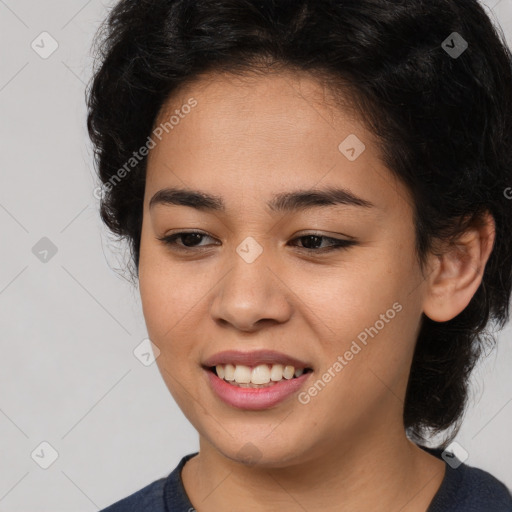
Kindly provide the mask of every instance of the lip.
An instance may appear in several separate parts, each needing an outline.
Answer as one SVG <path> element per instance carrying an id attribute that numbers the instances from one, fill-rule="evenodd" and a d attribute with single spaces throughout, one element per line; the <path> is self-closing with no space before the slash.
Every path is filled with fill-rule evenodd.
<path id="1" fill-rule="evenodd" d="M 294 366 L 295 369 L 300 368 L 312 368 L 311 364 L 277 351 L 269 350 L 258 350 L 247 352 L 236 350 L 230 350 L 217 353 L 207 359 L 203 363 L 204 367 L 209 368 L 217 365 L 234 364 L 244 365 L 252 367 L 262 364 L 278 364 Z"/>
<path id="2" fill-rule="evenodd" d="M 260 410 L 267 409 L 276 405 L 298 392 L 308 379 L 312 372 L 303 373 L 300 377 L 294 378 L 288 380 L 284 379 L 270 386 L 262 388 L 245 388 L 232 385 L 220 378 L 212 371 L 208 369 L 204 369 L 213 392 L 225 403 L 236 408 L 248 410 Z"/>

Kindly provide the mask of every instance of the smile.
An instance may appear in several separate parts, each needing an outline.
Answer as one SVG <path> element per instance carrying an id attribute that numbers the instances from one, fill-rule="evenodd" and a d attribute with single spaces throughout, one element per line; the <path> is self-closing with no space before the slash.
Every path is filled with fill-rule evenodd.
<path id="1" fill-rule="evenodd" d="M 310 376 L 312 370 L 308 368 L 295 370 L 293 366 L 282 367 L 282 365 L 262 365 L 252 368 L 242 365 L 232 365 L 228 364 L 204 369 L 210 387 L 216 396 L 225 403 L 236 408 L 250 410 L 261 410 L 270 408 L 280 403 L 292 395 L 298 393 Z M 252 383 L 252 377 L 254 373 L 256 381 L 266 380 L 261 383 Z M 271 379 L 272 374 L 276 380 Z M 238 382 L 239 379 L 246 382 Z"/>

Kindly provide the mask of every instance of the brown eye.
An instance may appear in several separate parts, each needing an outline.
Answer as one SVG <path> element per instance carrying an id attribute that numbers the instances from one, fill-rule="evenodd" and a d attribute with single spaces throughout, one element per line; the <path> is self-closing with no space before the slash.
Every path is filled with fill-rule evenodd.
<path id="1" fill-rule="evenodd" d="M 208 235 L 204 233 L 200 232 L 179 232 L 173 234 L 157 238 L 165 245 L 170 246 L 179 250 L 193 249 L 197 247 L 205 247 L 207 244 L 200 244 L 204 238 L 213 238 Z"/>
<path id="2" fill-rule="evenodd" d="M 358 243 L 353 240 L 339 239 L 331 237 L 327 237 L 319 234 L 308 234 L 294 239 L 290 243 L 291 245 L 309 252 L 325 253 L 331 251 L 345 249 Z M 213 238 L 205 233 L 201 232 L 179 232 L 173 234 L 158 238 L 164 245 L 172 247 L 173 249 L 185 251 L 209 247 L 208 246 L 212 244 L 201 244 L 204 239 Z M 300 241 L 300 245 L 295 242 Z"/>
<path id="3" fill-rule="evenodd" d="M 195 246 L 196 243 L 200 243 L 203 237 L 203 235 L 196 233 L 186 233 L 178 236 L 178 239 L 182 239 L 181 240 L 184 246 L 191 247 Z"/>
<path id="4" fill-rule="evenodd" d="M 325 252 L 335 250 L 344 249 L 356 244 L 355 240 L 347 240 L 334 238 L 316 234 L 312 234 L 295 238 L 292 242 L 300 240 L 302 245 L 297 247 L 308 251 Z M 329 245 L 321 247 L 324 242 L 325 242 Z M 296 246 L 295 244 L 291 244 Z"/>

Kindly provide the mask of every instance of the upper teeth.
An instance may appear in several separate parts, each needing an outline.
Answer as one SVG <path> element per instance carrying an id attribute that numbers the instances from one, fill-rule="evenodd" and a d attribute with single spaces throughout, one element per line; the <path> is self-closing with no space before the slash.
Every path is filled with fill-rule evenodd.
<path id="1" fill-rule="evenodd" d="M 272 381 L 280 381 L 284 378 L 288 380 L 294 377 L 299 377 L 304 372 L 304 368 L 296 369 L 290 365 L 284 366 L 281 364 L 275 364 L 271 365 L 263 364 L 253 367 L 242 365 L 225 364 L 227 365 L 216 365 L 216 371 L 219 378 L 240 383 L 266 384 Z"/>

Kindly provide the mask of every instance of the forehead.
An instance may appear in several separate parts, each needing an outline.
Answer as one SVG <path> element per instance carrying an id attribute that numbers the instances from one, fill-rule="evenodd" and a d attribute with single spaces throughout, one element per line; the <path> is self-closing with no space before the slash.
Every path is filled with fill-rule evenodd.
<path id="1" fill-rule="evenodd" d="M 289 71 L 278 73 L 239 75 L 208 73 L 176 91 L 163 106 L 155 123 L 156 128 L 164 126 L 174 116 L 173 126 L 162 131 L 161 138 L 150 152 L 148 162 L 147 183 L 150 191 L 172 184 L 194 188 L 204 187 L 213 192 L 226 193 L 243 188 L 249 194 L 262 197 L 270 187 L 274 192 L 289 191 L 292 183 L 301 188 L 312 188 L 317 184 L 349 187 L 358 196 L 379 186 L 382 196 L 384 183 L 396 191 L 395 179 L 382 163 L 375 137 L 355 114 L 347 99 L 340 95 L 334 96 L 332 89 L 309 74 Z M 184 107 L 195 103 L 193 108 Z"/>
<path id="2" fill-rule="evenodd" d="M 314 133 L 324 135 L 327 130 L 339 137 L 340 128 L 357 132 L 367 140 L 374 137 L 360 121 L 352 106 L 348 95 L 334 90 L 327 81 L 314 77 L 309 73 L 290 70 L 274 71 L 265 73 L 249 72 L 241 75 L 209 72 L 182 86 L 169 97 L 162 107 L 157 120 L 157 125 L 167 120 L 193 97 L 197 100 L 197 105 L 194 109 L 185 129 L 173 130 L 177 137 L 187 129 L 195 131 L 196 137 L 204 139 L 206 134 L 202 129 L 208 130 L 208 138 L 213 140 L 222 139 L 235 135 L 240 140 L 251 134 L 269 138 L 276 143 L 283 142 L 289 144 L 294 141 L 301 142 L 301 136 Z"/>

